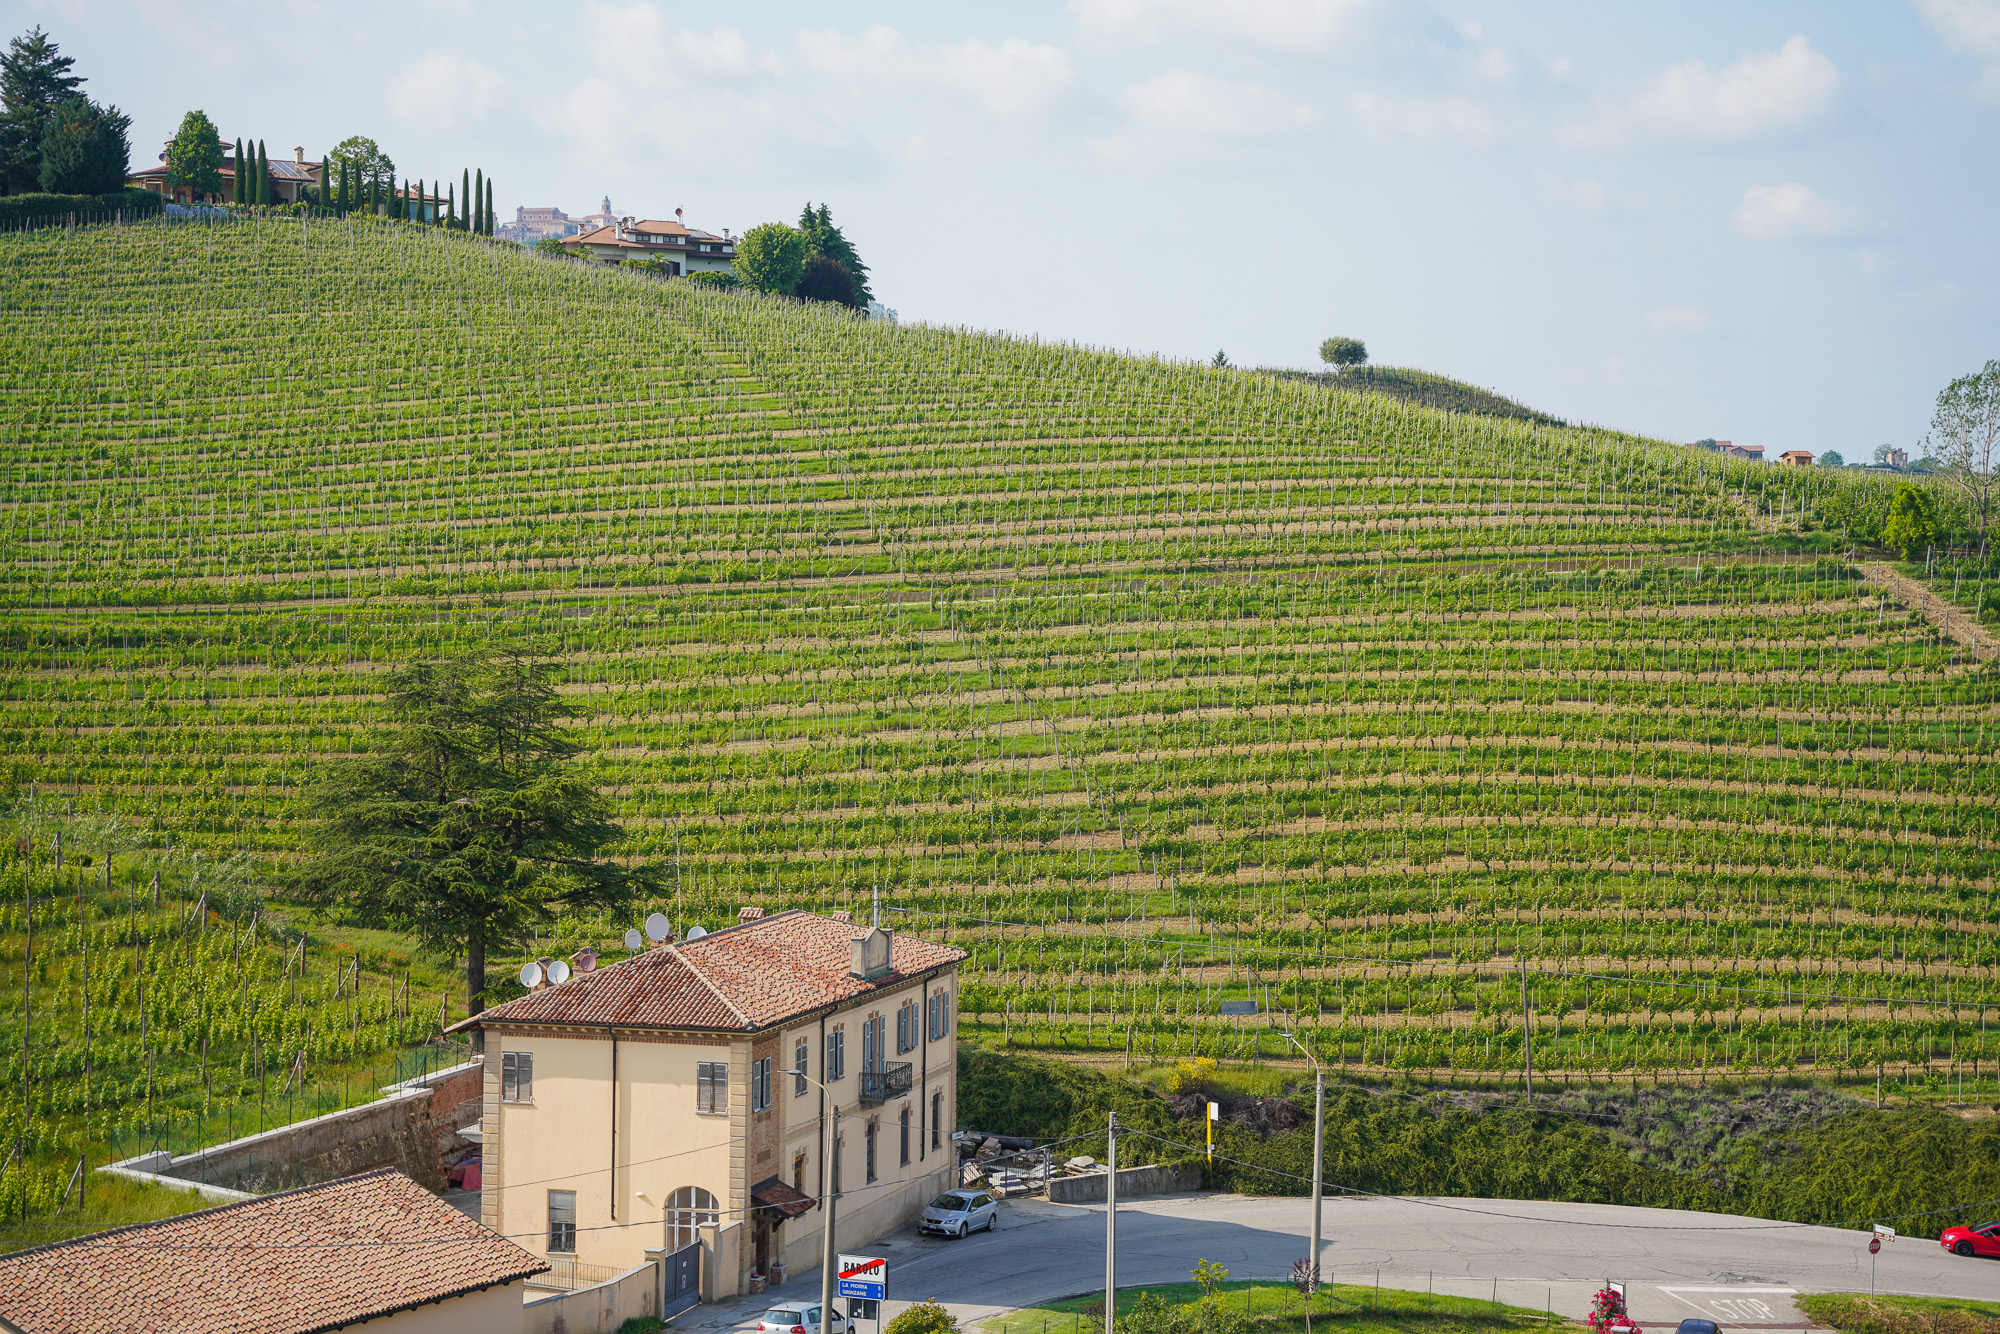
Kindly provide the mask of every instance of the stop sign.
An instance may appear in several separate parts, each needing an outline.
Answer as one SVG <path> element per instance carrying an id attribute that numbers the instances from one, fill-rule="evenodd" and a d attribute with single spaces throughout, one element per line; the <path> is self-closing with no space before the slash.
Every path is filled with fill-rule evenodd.
<path id="1" fill-rule="evenodd" d="M 1871 1254 L 1879 1253 L 1882 1246 L 1882 1241 L 1879 1235 L 1871 1236 L 1869 1247 Z"/>

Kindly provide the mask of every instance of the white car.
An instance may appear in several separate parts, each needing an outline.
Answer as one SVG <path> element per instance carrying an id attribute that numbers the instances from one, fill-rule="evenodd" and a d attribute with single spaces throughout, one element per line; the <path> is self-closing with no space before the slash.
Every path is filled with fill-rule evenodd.
<path id="1" fill-rule="evenodd" d="M 923 1210 L 919 1228 L 925 1232 L 933 1232 L 962 1238 L 974 1231 L 989 1230 L 997 1224 L 998 1204 L 994 1197 L 986 1192 L 974 1190 L 949 1191 L 935 1199 Z"/>
<path id="2" fill-rule="evenodd" d="M 817 1304 L 803 1305 L 772 1308 L 761 1317 L 758 1326 L 759 1334 L 821 1334 L 820 1308 Z M 826 1334 L 845 1334 L 849 1324 L 845 1316 L 835 1310 Z"/>

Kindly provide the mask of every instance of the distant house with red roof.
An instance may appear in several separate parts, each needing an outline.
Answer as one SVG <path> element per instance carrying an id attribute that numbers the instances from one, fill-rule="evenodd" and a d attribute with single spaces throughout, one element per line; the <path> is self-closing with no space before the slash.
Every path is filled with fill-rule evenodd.
<path id="1" fill-rule="evenodd" d="M 637 259 L 659 258 L 667 263 L 670 276 L 683 276 L 700 272 L 732 273 L 736 244 L 727 229 L 720 235 L 683 225 L 676 209 L 676 220 L 639 220 L 628 217 L 601 223 L 592 218 L 579 219 L 580 231 L 561 240 L 568 252 L 615 264 Z"/>
<path id="2" fill-rule="evenodd" d="M 429 1334 L 438 1330 L 522 1331 L 526 1279 L 549 1270 L 546 1262 L 466 1216 L 400 1173 L 388 1169 L 0 1255 L 0 1326 L 24 1334 L 76 1334 L 103 1329 L 138 1334 L 312 1334 L 364 1325 L 370 1334 Z"/>
<path id="3" fill-rule="evenodd" d="M 482 1030 L 487 1071 L 483 1120 L 482 1219 L 494 1230 L 520 1239 L 554 1264 L 624 1270 L 666 1250 L 670 1274 L 699 1257 L 702 1297 L 732 1296 L 781 1266 L 806 1267 L 818 1262 L 825 1193 L 839 1195 L 838 1243 L 857 1246 L 908 1221 L 942 1189 L 958 1184 L 954 1130 L 958 948 L 796 910 L 771 916 L 747 907 L 738 925 L 685 941 L 666 940 L 607 967 L 583 951 L 563 978 L 462 1021 L 453 1030 Z M 837 1112 L 838 1141 L 829 1163 L 820 1138 L 829 1106 Z"/>

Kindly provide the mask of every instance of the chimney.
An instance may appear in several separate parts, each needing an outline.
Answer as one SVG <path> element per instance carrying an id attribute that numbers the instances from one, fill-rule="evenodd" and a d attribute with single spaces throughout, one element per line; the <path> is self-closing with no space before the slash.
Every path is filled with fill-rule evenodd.
<path id="1" fill-rule="evenodd" d="M 762 907 L 754 906 L 747 906 L 739 909 L 738 920 L 739 924 L 744 924 L 764 918 L 766 912 Z"/>
<path id="2" fill-rule="evenodd" d="M 879 928 L 871 928 L 864 935 L 850 939 L 851 957 L 850 976 L 857 979 L 871 979 L 891 971 L 892 947 L 892 932 Z"/>
<path id="3" fill-rule="evenodd" d="M 845 923 L 851 923 L 851 913 L 847 910 L 837 910 L 827 914 L 830 920 Z"/>
<path id="4" fill-rule="evenodd" d="M 305 162 L 303 154 L 304 151 L 302 146 L 295 146 L 294 152 L 295 156 L 295 164 L 303 166 Z"/>
<path id="5" fill-rule="evenodd" d="M 552 985 L 548 979 L 549 969 L 554 960 L 551 956 L 541 956 L 536 961 L 540 966 L 541 978 L 533 990 L 540 990 Z"/>
<path id="6" fill-rule="evenodd" d="M 579 974 L 591 972 L 596 969 L 599 956 L 596 950 L 588 946 L 575 953 L 572 957 L 572 964 L 575 971 Z"/>

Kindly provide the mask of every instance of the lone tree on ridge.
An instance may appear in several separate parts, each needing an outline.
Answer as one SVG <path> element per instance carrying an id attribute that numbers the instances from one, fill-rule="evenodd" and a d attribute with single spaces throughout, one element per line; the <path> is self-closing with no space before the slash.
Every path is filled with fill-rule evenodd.
<path id="1" fill-rule="evenodd" d="M 1343 371 L 1349 367 L 1365 364 L 1368 358 L 1365 343 L 1360 339 L 1336 336 L 1325 339 L 1320 345 L 1319 354 L 1322 361 Z"/>

